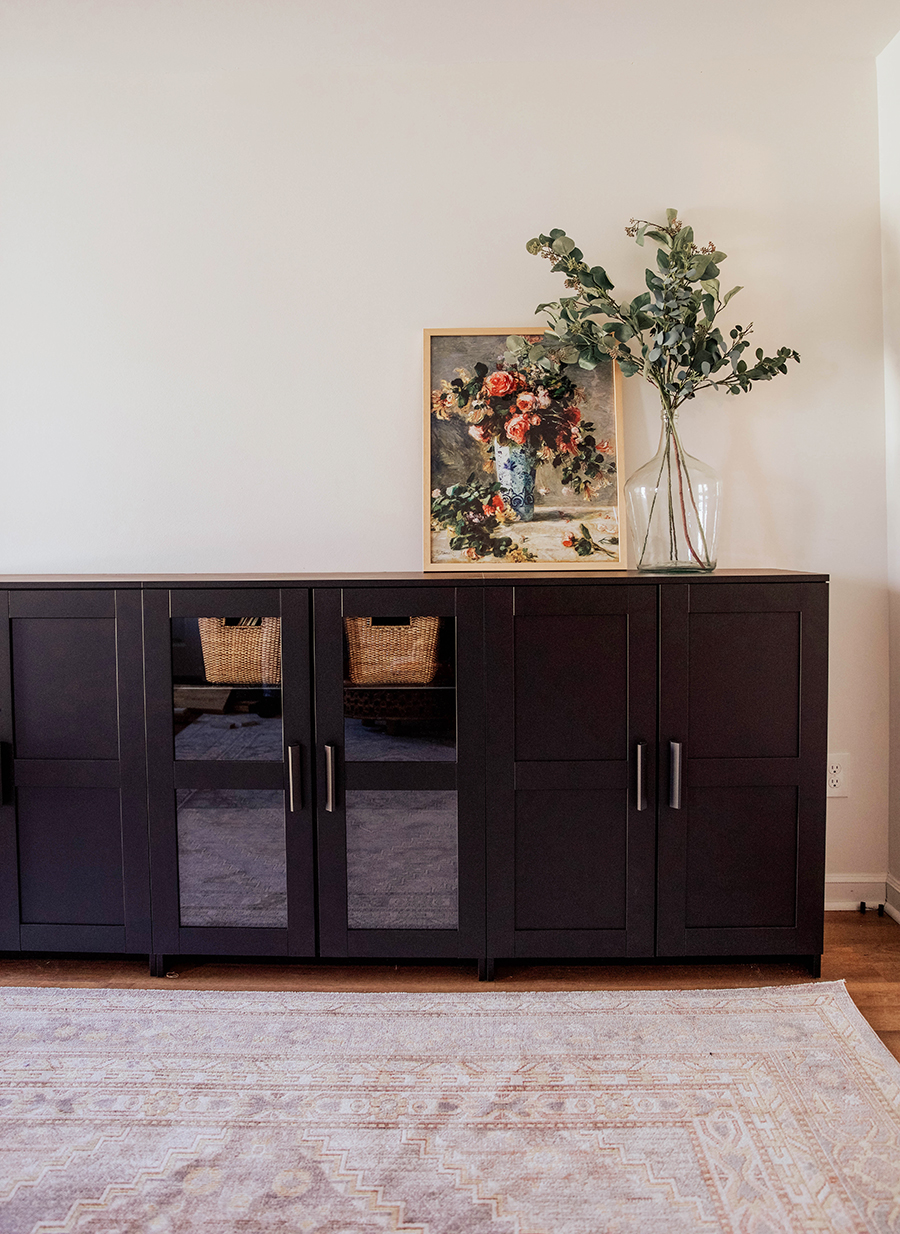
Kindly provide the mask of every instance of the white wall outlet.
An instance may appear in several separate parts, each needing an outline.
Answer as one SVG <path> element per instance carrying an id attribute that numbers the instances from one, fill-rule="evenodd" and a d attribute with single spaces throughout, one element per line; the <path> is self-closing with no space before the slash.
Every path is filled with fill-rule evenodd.
<path id="1" fill-rule="evenodd" d="M 827 797 L 849 797 L 849 766 L 850 756 L 846 753 L 829 753 L 827 767 Z"/>

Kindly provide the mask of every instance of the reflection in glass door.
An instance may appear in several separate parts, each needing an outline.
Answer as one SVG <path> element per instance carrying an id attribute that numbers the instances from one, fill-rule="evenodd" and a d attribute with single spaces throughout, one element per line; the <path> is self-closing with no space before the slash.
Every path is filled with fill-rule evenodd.
<path id="1" fill-rule="evenodd" d="M 363 762 L 456 761 L 455 623 L 453 617 L 423 616 L 344 617 L 344 743 L 346 760 Z"/>
<path id="2" fill-rule="evenodd" d="M 153 963 L 160 969 L 167 954 L 315 955 L 315 908 L 313 859 L 312 736 L 309 640 L 309 590 L 303 587 L 225 586 L 217 585 L 146 589 L 143 597 L 146 673 L 149 796 L 151 803 L 151 875 L 154 896 Z"/>
<path id="3" fill-rule="evenodd" d="M 400 764 L 444 764 L 456 762 L 455 620 L 452 616 L 422 615 L 347 616 L 343 618 L 343 719 L 345 760 L 350 764 Z M 458 867 L 457 794 L 453 789 L 428 789 L 426 777 L 417 785 L 414 768 L 407 768 L 408 787 L 349 788 L 346 794 L 346 828 L 348 925 L 350 929 L 456 929 L 458 922 Z"/>
<path id="4" fill-rule="evenodd" d="M 281 682 L 281 623 L 278 617 L 181 617 L 172 621 L 173 707 L 176 760 L 200 760 L 282 761 L 283 744 Z"/>

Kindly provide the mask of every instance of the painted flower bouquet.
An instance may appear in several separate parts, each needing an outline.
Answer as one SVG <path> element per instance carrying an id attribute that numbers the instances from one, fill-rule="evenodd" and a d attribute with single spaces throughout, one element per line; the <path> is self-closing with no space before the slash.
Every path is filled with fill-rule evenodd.
<path id="1" fill-rule="evenodd" d="M 464 551 L 471 561 L 490 555 L 512 561 L 535 560 L 528 548 L 497 532 L 510 522 L 529 522 L 534 516 L 535 472 L 542 463 L 559 470 L 562 487 L 590 502 L 595 489 L 615 478 L 616 465 L 610 440 L 597 440 L 593 423 L 582 418 L 582 390 L 570 379 L 563 356 L 544 347 L 542 336 L 513 336 L 506 339 L 506 352 L 492 363 L 475 362 L 474 373 L 460 367 L 452 380 L 443 380 L 432 394 L 432 412 L 440 421 L 460 417 L 483 452 L 483 471 L 495 475 L 494 481 L 479 481 L 474 473 L 463 483 L 432 493 L 432 526 L 450 532 L 450 548 Z"/>
<path id="2" fill-rule="evenodd" d="M 583 392 L 573 383 L 559 357 L 544 347 L 541 335 L 527 337 L 509 336 L 506 355 L 496 361 L 492 372 L 484 362 L 476 363 L 474 375 L 461 368 L 453 381 L 441 381 L 441 387 L 432 394 L 432 411 L 441 420 L 458 414 L 467 422 L 469 435 L 484 447 L 486 472 L 495 470 L 498 449 L 516 447 L 530 455 L 534 464 L 547 463 L 562 470 L 561 481 L 573 491 L 590 498 L 592 489 L 615 475 L 615 461 L 607 456 L 611 443 L 595 440 L 593 423 L 583 421 L 579 407 Z"/>

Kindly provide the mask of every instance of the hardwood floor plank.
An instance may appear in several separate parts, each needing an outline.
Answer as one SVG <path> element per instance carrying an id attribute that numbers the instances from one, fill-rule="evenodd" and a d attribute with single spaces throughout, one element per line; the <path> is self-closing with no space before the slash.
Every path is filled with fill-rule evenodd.
<path id="1" fill-rule="evenodd" d="M 0 986 L 20 986 L 128 989 L 159 989 L 162 985 L 195 990 L 307 990 L 327 992 L 381 992 L 390 991 L 475 992 L 488 990 L 681 989 L 722 989 L 796 984 L 812 980 L 804 966 L 793 962 L 597 964 L 498 963 L 493 987 L 478 982 L 475 964 L 291 964 L 211 961 L 174 957 L 170 962 L 171 979 L 150 978 L 146 958 L 86 958 L 7 956 L 0 960 Z M 845 980 L 851 997 L 891 1051 L 900 1059 L 900 925 L 887 916 L 843 912 L 826 914 L 822 980 Z"/>

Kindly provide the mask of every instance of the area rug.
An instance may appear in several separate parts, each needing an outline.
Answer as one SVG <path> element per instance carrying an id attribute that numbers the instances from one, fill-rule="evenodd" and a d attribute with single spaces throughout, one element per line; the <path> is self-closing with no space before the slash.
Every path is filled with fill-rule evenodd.
<path id="1" fill-rule="evenodd" d="M 419 994 L 230 993 L 7 988 L 0 995 L 0 1231 L 5 1234 L 297 1231 L 312 1234 L 613 1234 L 820 1231 L 900 1231 L 900 1068 L 857 1012 L 841 982 L 753 991 Z"/>

